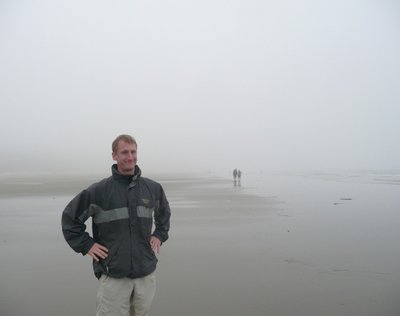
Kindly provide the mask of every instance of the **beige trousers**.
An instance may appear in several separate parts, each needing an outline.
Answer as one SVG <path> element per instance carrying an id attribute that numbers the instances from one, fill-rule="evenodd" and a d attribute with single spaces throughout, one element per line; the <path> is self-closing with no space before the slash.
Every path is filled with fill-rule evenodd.
<path id="1" fill-rule="evenodd" d="M 148 316 L 151 304 L 155 294 L 156 286 L 155 274 L 154 272 L 144 277 L 135 279 L 125 278 L 117 279 L 102 275 L 100 278 L 100 285 L 97 294 L 97 309 L 96 316 Z"/>

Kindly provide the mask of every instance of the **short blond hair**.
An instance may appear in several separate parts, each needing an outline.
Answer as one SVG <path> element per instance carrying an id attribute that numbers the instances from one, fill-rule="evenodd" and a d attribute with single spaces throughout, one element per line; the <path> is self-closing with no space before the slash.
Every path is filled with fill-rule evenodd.
<path id="1" fill-rule="evenodd" d="M 137 148 L 137 144 L 136 141 L 132 136 L 125 134 L 120 134 L 112 143 L 112 149 L 113 153 L 117 153 L 116 152 L 118 148 L 119 141 L 123 141 L 130 144 L 135 144 Z"/>

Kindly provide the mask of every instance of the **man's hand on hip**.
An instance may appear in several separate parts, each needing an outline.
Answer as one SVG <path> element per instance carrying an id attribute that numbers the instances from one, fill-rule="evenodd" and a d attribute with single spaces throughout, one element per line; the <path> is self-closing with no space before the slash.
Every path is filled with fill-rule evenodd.
<path id="1" fill-rule="evenodd" d="M 95 261 L 99 261 L 101 259 L 105 259 L 108 255 L 108 249 L 104 246 L 101 245 L 97 243 L 95 243 L 88 252 L 87 254 L 92 257 Z"/>
<path id="2" fill-rule="evenodd" d="M 150 240 L 150 244 L 151 248 L 155 253 L 159 253 L 161 244 L 161 242 L 157 237 L 153 236 L 151 236 Z"/>

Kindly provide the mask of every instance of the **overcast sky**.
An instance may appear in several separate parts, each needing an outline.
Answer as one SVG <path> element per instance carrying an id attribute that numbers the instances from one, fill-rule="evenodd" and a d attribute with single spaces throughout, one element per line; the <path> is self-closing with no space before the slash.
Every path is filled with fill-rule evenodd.
<path id="1" fill-rule="evenodd" d="M 111 142 L 120 133 L 131 133 L 138 141 L 139 166 L 147 172 L 200 171 L 224 172 L 236 167 L 245 171 L 266 170 L 400 169 L 399 136 L 400 132 L 400 6 L 393 0 L 278 1 L 260 0 L 205 0 L 199 1 L 177 0 L 104 1 L 96 0 L 0 0 L 0 56 L 1 150 L 0 173 L 8 172 L 43 171 L 108 172 L 111 162 Z"/>

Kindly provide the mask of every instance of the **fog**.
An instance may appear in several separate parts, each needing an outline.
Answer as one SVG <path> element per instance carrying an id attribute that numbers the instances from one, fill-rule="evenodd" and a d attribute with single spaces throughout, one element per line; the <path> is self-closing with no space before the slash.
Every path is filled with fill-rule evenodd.
<path id="1" fill-rule="evenodd" d="M 399 80 L 400 74 L 400 7 L 396 1 L 359 1 L 355 0 L 313 1 L 206 0 L 200 1 L 166 0 L 136 1 L 53 1 L 27 1 L 1 0 L 0 5 L 0 89 L 1 119 L 0 132 L 1 149 L 0 172 L 108 172 L 111 162 L 111 142 L 120 133 L 130 133 L 138 142 L 139 165 L 148 172 L 224 172 L 237 167 L 245 171 L 274 170 L 389 169 L 400 168 L 400 152 L 397 139 L 400 134 Z"/>

